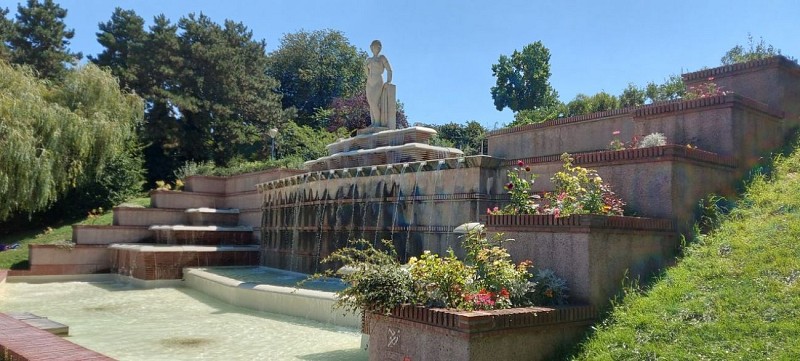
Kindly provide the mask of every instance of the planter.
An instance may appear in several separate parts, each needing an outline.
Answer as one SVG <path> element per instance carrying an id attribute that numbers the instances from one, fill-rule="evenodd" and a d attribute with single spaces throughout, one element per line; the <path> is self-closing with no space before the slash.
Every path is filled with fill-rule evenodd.
<path id="1" fill-rule="evenodd" d="M 546 359 L 561 347 L 577 341 L 598 316 L 596 309 L 590 306 L 575 306 L 559 308 L 534 307 L 487 311 L 460 311 L 445 309 L 431 309 L 414 306 L 403 306 L 395 308 L 389 315 L 371 313 L 365 319 L 365 332 L 369 334 L 369 360 L 535 360 Z"/>
<path id="2" fill-rule="evenodd" d="M 486 230 L 490 233 L 503 233 L 503 238 L 513 240 L 503 244 L 515 261 L 532 260 L 537 269 L 552 269 L 559 276 L 565 279 L 570 289 L 570 302 L 588 303 L 598 308 L 604 308 L 618 292 L 626 280 L 645 279 L 666 266 L 673 258 L 679 242 L 672 221 L 660 219 L 612 216 L 578 215 L 557 218 L 549 215 L 491 215 L 486 218 Z"/>

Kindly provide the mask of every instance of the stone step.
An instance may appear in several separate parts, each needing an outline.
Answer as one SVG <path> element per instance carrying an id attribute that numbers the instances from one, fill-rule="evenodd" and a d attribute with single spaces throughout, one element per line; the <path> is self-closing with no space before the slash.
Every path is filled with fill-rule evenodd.
<path id="1" fill-rule="evenodd" d="M 196 226 L 208 226 L 212 225 L 229 227 L 236 226 L 239 222 L 240 209 L 230 208 L 215 208 L 201 207 L 199 208 L 190 208 L 185 211 L 189 225 Z M 180 224 L 183 222 L 162 222 L 158 224 Z M 155 224 L 158 222 L 154 222 L 150 224 Z"/>
<path id="2" fill-rule="evenodd" d="M 225 197 L 215 193 L 205 193 L 178 191 L 157 190 L 150 191 L 151 205 L 155 208 L 176 208 L 183 209 L 205 207 L 217 207 L 224 208 Z"/>
<path id="3" fill-rule="evenodd" d="M 160 244 L 181 245 L 247 245 L 256 243 L 257 239 L 254 235 L 253 227 L 247 226 L 235 226 L 231 227 L 219 226 L 197 226 L 175 225 L 153 225 L 148 228 L 154 233 L 156 243 Z"/>
<path id="4" fill-rule="evenodd" d="M 181 245 L 133 244 L 116 244 L 109 247 L 112 254 L 112 272 L 142 280 L 166 280 L 183 278 L 183 269 L 189 267 L 232 266 L 253 266 L 259 264 L 260 256 L 259 246 L 255 245 L 239 246 L 215 246 Z"/>
<path id="5" fill-rule="evenodd" d="M 72 239 L 76 244 L 87 245 L 105 245 L 115 243 L 134 243 L 149 240 L 154 237 L 154 233 L 146 225 L 138 226 L 98 225 L 72 225 Z"/>
<path id="6" fill-rule="evenodd" d="M 113 207 L 113 225 L 124 226 L 149 226 L 155 224 L 184 224 L 188 223 L 188 216 L 185 209 L 152 208 L 136 207 Z"/>

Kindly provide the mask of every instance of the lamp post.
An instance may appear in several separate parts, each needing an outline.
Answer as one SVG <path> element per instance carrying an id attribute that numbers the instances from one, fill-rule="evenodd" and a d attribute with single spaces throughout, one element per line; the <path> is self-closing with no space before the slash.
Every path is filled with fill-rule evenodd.
<path id="1" fill-rule="evenodd" d="M 276 128 L 273 128 L 269 129 L 268 134 L 271 138 L 272 139 L 271 150 L 271 159 L 274 160 L 275 158 L 275 139 L 278 133 L 278 129 Z"/>

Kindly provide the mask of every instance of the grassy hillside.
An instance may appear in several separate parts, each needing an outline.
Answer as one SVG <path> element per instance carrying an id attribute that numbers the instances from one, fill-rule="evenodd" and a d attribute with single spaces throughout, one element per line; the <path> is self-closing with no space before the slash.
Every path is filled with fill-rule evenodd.
<path id="1" fill-rule="evenodd" d="M 686 249 L 684 257 L 646 292 L 630 291 L 584 344 L 574 360 L 800 360 L 800 245 L 800 143 L 791 155 L 776 161 L 775 170 L 769 179 L 758 177 L 752 182 L 732 213 L 723 219 L 719 226 Z"/>
<path id="2" fill-rule="evenodd" d="M 72 229 L 71 225 L 65 225 L 55 228 L 47 227 L 40 229 L 25 231 L 5 236 L 0 239 L 0 244 L 11 245 L 17 243 L 21 246 L 17 249 L 7 250 L 0 253 L 0 269 L 17 268 L 27 268 L 28 254 L 28 244 L 46 244 L 64 242 L 70 242 L 72 235 Z M 89 215 L 78 223 L 83 224 L 111 225 L 113 217 L 113 211 L 107 211 L 101 214 Z M 136 198 L 129 201 L 130 203 L 146 207 L 150 205 L 150 197 Z"/>

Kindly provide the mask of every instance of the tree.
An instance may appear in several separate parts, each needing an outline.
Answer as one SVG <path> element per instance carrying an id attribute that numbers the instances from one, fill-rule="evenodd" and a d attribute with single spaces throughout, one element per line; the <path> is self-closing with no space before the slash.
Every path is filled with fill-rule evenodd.
<path id="1" fill-rule="evenodd" d="M 781 55 L 781 50 L 775 48 L 770 44 L 766 44 L 762 36 L 756 44 L 751 33 L 748 33 L 748 47 L 746 50 L 742 45 L 737 45 L 730 49 L 721 59 L 722 65 L 727 65 L 772 57 L 774 56 Z"/>
<path id="2" fill-rule="evenodd" d="M 147 34 L 144 28 L 144 19 L 139 16 L 132 10 L 124 10 L 118 7 L 114 11 L 110 20 L 99 24 L 100 32 L 96 33 L 98 42 L 106 49 L 95 57 L 89 56 L 90 60 L 97 65 L 110 67 L 113 75 L 117 77 L 124 88 L 132 89 L 142 93 L 142 88 L 139 79 L 143 78 L 142 67 L 144 45 L 147 38 Z"/>
<path id="3" fill-rule="evenodd" d="M 344 127 L 349 131 L 367 127 L 371 122 L 368 102 L 363 88 L 360 92 L 353 96 L 345 98 L 335 98 L 331 103 L 329 108 L 320 109 L 315 113 L 316 122 L 331 131 Z M 397 128 L 403 128 L 408 127 L 408 122 L 403 107 L 403 103 L 397 102 L 396 122 Z"/>
<path id="4" fill-rule="evenodd" d="M 568 112 L 567 106 L 559 101 L 553 105 L 531 110 L 521 110 L 516 113 L 514 121 L 507 126 L 511 127 L 539 123 L 549 120 L 560 118 L 567 116 Z"/>
<path id="5" fill-rule="evenodd" d="M 472 120 L 463 125 L 456 123 L 448 123 L 443 125 L 421 124 L 423 126 L 433 129 L 437 131 L 436 139 L 432 141 L 433 145 L 459 148 L 467 155 L 477 155 L 482 153 L 486 130 L 481 124 L 476 121 Z"/>
<path id="6" fill-rule="evenodd" d="M 339 30 L 322 30 L 312 32 L 301 31 L 284 36 L 278 49 L 269 54 L 268 74 L 280 82 L 280 91 L 283 95 L 282 102 L 284 108 L 293 107 L 297 109 L 299 124 L 320 127 L 313 116 L 317 109 L 328 107 L 335 98 L 350 98 L 363 91 L 365 82 L 364 61 L 366 54 L 357 50 Z"/>
<path id="7" fill-rule="evenodd" d="M 11 61 L 11 52 L 9 48 L 8 43 L 11 39 L 14 32 L 14 22 L 6 17 L 9 12 L 9 8 L 0 8 L 0 61 Z"/>
<path id="8" fill-rule="evenodd" d="M 629 83 L 626 89 L 624 89 L 622 93 L 619 97 L 620 107 L 631 107 L 640 106 L 645 104 L 646 97 L 646 93 L 644 89 L 637 87 L 634 83 Z"/>
<path id="9" fill-rule="evenodd" d="M 648 83 L 645 90 L 646 97 L 652 102 L 680 99 L 685 93 L 685 86 L 681 76 L 673 74 L 661 84 L 655 84 L 653 81 Z"/>
<path id="10" fill-rule="evenodd" d="M 147 105 L 142 137 L 147 145 L 145 152 L 150 181 L 170 178 L 176 168 L 188 161 L 200 162 L 211 161 L 222 167 L 235 158 L 247 158 L 253 153 L 259 151 L 266 129 L 279 126 L 287 121 L 288 114 L 281 109 L 279 84 L 266 74 L 267 58 L 264 40 L 257 41 L 252 38 L 252 32 L 242 24 L 226 20 L 223 25 L 217 24 L 205 15 L 190 14 L 173 24 L 163 15 L 156 17 L 148 32 L 141 29 L 141 19 L 134 12 L 117 9 L 109 22 L 99 24 L 98 41 L 106 48 L 94 61 L 108 66 L 124 79 L 123 83 L 146 98 Z"/>
<path id="11" fill-rule="evenodd" d="M 0 62 L 0 124 L 0 138 L 5 149 L 0 154 L 0 221 L 16 213 L 30 213 L 45 210 L 70 191 L 88 185 L 112 171 L 127 176 L 117 188 L 102 189 L 102 192 L 130 193 L 139 190 L 136 174 L 141 172 L 141 165 L 129 156 L 136 139 L 135 130 L 142 118 L 142 102 L 139 97 L 121 92 L 115 78 L 93 65 L 83 66 L 66 71 L 61 82 L 55 84 L 37 79 L 29 69 L 16 67 Z M 125 171 L 119 171 L 119 167 L 126 167 Z M 131 162 L 123 164 L 127 157 Z"/>
<path id="12" fill-rule="evenodd" d="M 28 0 L 27 6 L 18 5 L 18 11 L 15 24 L 14 33 L 10 41 L 12 52 L 12 62 L 20 64 L 27 64 L 33 67 L 38 73 L 39 77 L 49 79 L 60 79 L 66 72 L 66 64 L 74 64 L 82 57 L 81 53 L 74 53 L 69 50 L 68 46 L 74 35 L 74 29 L 67 30 L 64 21 L 68 11 L 56 4 L 51 0 L 44 0 L 43 4 L 35 0 Z"/>
<path id="13" fill-rule="evenodd" d="M 531 110 L 554 105 L 558 98 L 557 92 L 550 86 L 549 79 L 551 75 L 549 61 L 551 52 L 538 40 L 537 42 L 524 46 L 522 52 L 514 51 L 511 57 L 501 55 L 497 64 L 492 65 L 493 76 L 497 78 L 496 85 L 490 89 L 497 110 L 501 110 L 507 107 L 515 112 L 526 109 Z"/>

